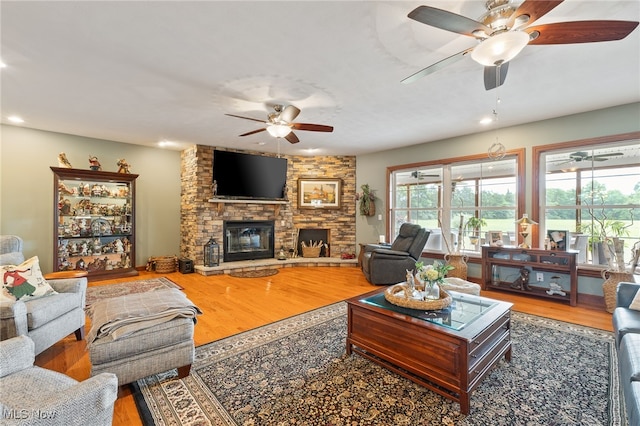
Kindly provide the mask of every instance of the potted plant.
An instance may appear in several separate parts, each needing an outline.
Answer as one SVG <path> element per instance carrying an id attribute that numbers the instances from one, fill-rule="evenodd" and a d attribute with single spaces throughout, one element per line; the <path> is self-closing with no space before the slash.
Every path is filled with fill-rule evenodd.
<path id="1" fill-rule="evenodd" d="M 359 201 L 359 211 L 361 215 L 366 216 L 371 216 L 375 215 L 375 196 L 372 189 L 370 189 L 369 184 L 364 184 L 361 186 L 362 192 L 360 193 L 356 193 L 356 201 Z"/>
<path id="2" fill-rule="evenodd" d="M 488 225 L 484 219 L 473 216 L 466 221 L 465 228 L 468 229 L 470 242 L 475 246 L 477 246 L 480 236 L 480 231 L 481 227 Z"/>

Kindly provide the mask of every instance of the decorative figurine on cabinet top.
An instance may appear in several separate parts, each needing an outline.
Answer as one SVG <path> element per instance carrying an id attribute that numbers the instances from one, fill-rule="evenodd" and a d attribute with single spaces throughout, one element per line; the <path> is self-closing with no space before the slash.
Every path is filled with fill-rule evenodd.
<path id="1" fill-rule="evenodd" d="M 96 156 L 92 156 L 90 155 L 89 157 L 90 169 L 94 171 L 98 171 L 102 170 L 102 169 L 101 165 Z"/>
<path id="2" fill-rule="evenodd" d="M 124 173 L 129 174 L 130 172 L 130 166 L 126 161 L 124 158 L 123 159 L 119 159 L 117 163 L 118 169 L 118 173 Z"/>
<path id="3" fill-rule="evenodd" d="M 64 152 L 60 152 L 62 153 L 58 154 L 58 163 L 59 167 L 64 168 L 72 168 L 72 166 L 70 162 L 68 160 L 65 153 Z"/>

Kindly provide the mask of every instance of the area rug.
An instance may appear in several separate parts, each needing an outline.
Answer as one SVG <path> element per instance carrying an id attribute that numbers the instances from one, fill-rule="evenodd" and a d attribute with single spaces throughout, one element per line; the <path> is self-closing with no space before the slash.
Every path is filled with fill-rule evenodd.
<path id="1" fill-rule="evenodd" d="M 278 269 L 263 269 L 259 270 L 237 271 L 232 271 L 229 275 L 233 277 L 242 278 L 257 278 L 266 277 L 278 274 Z"/>
<path id="2" fill-rule="evenodd" d="M 357 355 L 345 356 L 346 304 L 342 302 L 198 347 L 190 376 L 178 381 L 175 370 L 146 378 L 134 383 L 134 396 L 145 425 L 512 425 L 621 425 L 625 423 L 615 360 L 616 350 L 612 333 L 514 312 L 512 318 L 513 353 L 511 362 L 501 361 L 471 396 L 471 414 L 461 415 L 459 404 L 442 397 Z"/>
<path id="3" fill-rule="evenodd" d="M 152 278 L 121 283 L 93 286 L 87 287 L 86 302 L 86 309 L 98 300 L 101 299 L 151 291 L 166 288 L 174 288 L 181 289 L 183 288 L 164 276 L 163 277 Z"/>

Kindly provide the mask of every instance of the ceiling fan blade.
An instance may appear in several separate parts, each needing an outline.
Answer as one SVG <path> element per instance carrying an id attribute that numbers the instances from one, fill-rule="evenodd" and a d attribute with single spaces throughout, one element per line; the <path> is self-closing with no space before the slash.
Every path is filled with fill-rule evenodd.
<path id="1" fill-rule="evenodd" d="M 505 81 L 508 69 L 509 62 L 505 62 L 499 66 L 484 66 L 484 84 L 486 90 L 491 90 L 502 85 Z M 499 80 L 498 77 L 498 69 L 499 71 Z"/>
<path id="2" fill-rule="evenodd" d="M 300 130 L 312 131 L 325 132 L 331 132 L 333 131 L 333 127 L 324 125 L 304 123 L 292 123 L 292 127 L 295 129 Z"/>
<path id="3" fill-rule="evenodd" d="M 281 120 L 287 123 L 291 123 L 298 116 L 301 111 L 301 110 L 292 105 L 289 105 L 281 112 L 279 116 L 280 120 Z"/>
<path id="4" fill-rule="evenodd" d="M 225 115 L 234 117 L 244 119 L 255 121 L 263 123 L 268 123 L 264 120 L 263 120 L 247 117 L 231 114 L 225 114 Z"/>
<path id="5" fill-rule="evenodd" d="M 448 11 L 428 6 L 419 6 L 408 14 L 408 17 L 419 22 L 438 28 L 449 31 L 469 36 L 475 37 L 474 31 L 483 31 L 488 36 L 493 30 L 480 22 L 474 20 Z"/>
<path id="6" fill-rule="evenodd" d="M 415 81 L 425 76 L 435 72 L 449 65 L 458 61 L 473 50 L 473 48 L 469 48 L 444 59 L 421 70 L 402 80 L 401 79 L 401 83 L 407 84 Z"/>
<path id="7" fill-rule="evenodd" d="M 261 128 L 263 129 L 259 129 L 249 132 L 239 135 L 240 136 L 246 136 L 258 133 L 266 130 L 266 128 Z"/>
<path id="8" fill-rule="evenodd" d="M 599 20 L 597 21 L 582 21 L 564 22 L 540 25 L 526 28 L 525 31 L 530 34 L 532 40 L 528 43 L 532 45 L 571 44 L 621 40 L 627 36 L 637 27 L 639 23 L 634 21 L 625 21 Z"/>
<path id="9" fill-rule="evenodd" d="M 549 12 L 564 1 L 562 0 L 549 1 L 535 0 L 526 0 L 519 6 L 509 19 L 507 24 L 507 28 L 513 28 L 514 25 L 519 26 L 523 24 L 531 24 L 535 21 Z M 529 19 L 526 19 L 527 15 Z"/>
<path id="10" fill-rule="evenodd" d="M 300 141 L 296 135 L 292 132 L 291 132 L 285 136 L 285 139 L 291 143 L 292 144 L 298 143 Z"/>
<path id="11" fill-rule="evenodd" d="M 598 154 L 594 155 L 585 157 L 585 160 L 604 161 L 608 160 L 611 157 L 619 156 L 623 156 L 624 154 L 620 152 L 616 152 L 618 153 Z"/>

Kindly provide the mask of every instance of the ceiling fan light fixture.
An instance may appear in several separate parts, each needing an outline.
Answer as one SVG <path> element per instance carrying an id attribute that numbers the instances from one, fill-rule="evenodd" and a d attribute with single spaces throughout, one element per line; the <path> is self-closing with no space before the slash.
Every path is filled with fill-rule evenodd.
<path id="1" fill-rule="evenodd" d="M 496 66 L 509 61 L 519 54 L 522 49 L 527 45 L 530 39 L 527 33 L 520 31 L 508 31 L 491 37 L 483 41 L 472 51 L 471 55 L 473 60 L 485 66 Z"/>
<path id="2" fill-rule="evenodd" d="M 277 138 L 282 138 L 288 135 L 292 130 L 290 126 L 285 124 L 271 124 L 267 126 L 267 130 L 270 135 Z"/>

